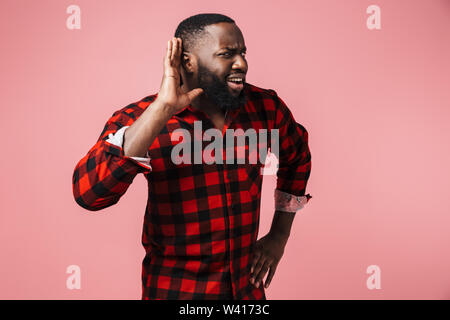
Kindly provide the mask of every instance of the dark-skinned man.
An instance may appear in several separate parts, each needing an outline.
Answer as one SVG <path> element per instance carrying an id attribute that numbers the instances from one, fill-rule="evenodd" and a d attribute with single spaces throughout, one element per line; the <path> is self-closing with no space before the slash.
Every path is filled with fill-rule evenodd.
<path id="1" fill-rule="evenodd" d="M 117 203 L 138 173 L 143 173 L 148 181 L 148 199 L 145 212 L 142 242 L 146 252 L 142 267 L 142 299 L 213 299 L 266 300 L 265 290 L 270 284 L 289 237 L 294 216 L 312 197 L 304 192 L 312 169 L 307 130 L 294 120 L 291 112 L 274 90 L 260 88 L 245 81 L 248 68 L 244 38 L 233 19 L 220 14 L 200 14 L 188 18 L 180 23 L 172 39 L 168 41 L 163 64 L 164 71 L 159 91 L 115 112 L 107 122 L 97 142 L 78 163 L 73 174 L 73 191 L 76 202 L 85 209 L 97 211 Z M 174 163 L 172 151 L 180 141 L 175 136 L 176 130 L 183 130 L 196 139 L 195 125 L 201 122 L 203 130 L 214 129 L 223 134 L 232 130 L 260 130 L 277 131 L 278 157 L 277 186 L 275 190 L 275 212 L 269 233 L 257 240 L 259 224 L 263 161 L 256 163 L 230 161 L 228 152 L 222 152 L 223 160 L 210 163 Z M 268 142 L 263 146 L 275 148 L 274 142 Z"/>

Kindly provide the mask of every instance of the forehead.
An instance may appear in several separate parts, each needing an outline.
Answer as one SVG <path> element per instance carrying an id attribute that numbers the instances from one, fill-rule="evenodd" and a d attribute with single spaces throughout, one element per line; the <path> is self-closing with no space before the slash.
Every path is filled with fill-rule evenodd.
<path id="1" fill-rule="evenodd" d="M 239 28 L 233 23 L 223 23 L 225 22 L 206 26 L 204 30 L 208 33 L 207 37 L 207 41 L 203 47 L 209 51 L 216 51 L 228 47 L 237 49 L 245 46 L 244 38 Z"/>

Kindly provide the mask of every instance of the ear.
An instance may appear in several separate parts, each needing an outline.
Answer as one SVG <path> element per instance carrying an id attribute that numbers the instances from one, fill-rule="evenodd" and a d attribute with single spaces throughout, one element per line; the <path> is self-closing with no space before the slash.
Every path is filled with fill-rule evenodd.
<path id="1" fill-rule="evenodd" d="M 181 64 L 186 72 L 189 73 L 194 73 L 196 64 L 196 60 L 194 55 L 188 52 L 182 52 L 181 63 Z"/>

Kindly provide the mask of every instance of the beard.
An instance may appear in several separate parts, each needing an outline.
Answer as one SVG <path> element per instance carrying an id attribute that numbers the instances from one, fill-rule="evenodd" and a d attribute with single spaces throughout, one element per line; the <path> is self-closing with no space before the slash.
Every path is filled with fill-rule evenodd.
<path id="1" fill-rule="evenodd" d="M 225 111 L 230 110 L 238 109 L 247 103 L 247 98 L 244 92 L 243 88 L 237 97 L 233 96 L 229 91 L 226 81 L 221 81 L 216 75 L 212 73 L 206 68 L 200 64 L 198 66 L 198 87 L 203 89 L 207 97 L 215 104 Z"/>

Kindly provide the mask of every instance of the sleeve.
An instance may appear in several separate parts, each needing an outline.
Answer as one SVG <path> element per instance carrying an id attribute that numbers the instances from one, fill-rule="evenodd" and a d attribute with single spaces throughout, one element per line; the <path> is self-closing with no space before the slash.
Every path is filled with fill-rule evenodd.
<path id="1" fill-rule="evenodd" d="M 73 194 L 76 202 L 82 207 L 91 211 L 96 211 L 110 206 L 118 202 L 120 198 L 126 191 L 138 173 L 148 174 L 152 168 L 138 159 L 124 155 L 123 147 L 123 134 L 125 126 L 130 126 L 137 118 L 122 110 L 115 112 L 107 122 L 95 145 L 87 153 L 77 164 L 74 171 L 72 179 Z M 115 135 L 122 128 L 121 134 Z"/>
<path id="2" fill-rule="evenodd" d="M 276 104 L 276 115 L 275 126 L 279 131 L 278 157 L 277 186 L 274 193 L 275 199 L 275 210 L 290 212 L 296 212 L 304 207 L 312 197 L 309 193 L 305 195 L 307 183 L 310 176 L 311 168 L 311 155 L 308 143 L 308 132 L 302 125 L 296 122 L 292 114 L 282 99 L 278 97 L 275 92 Z"/>
<path id="3" fill-rule="evenodd" d="M 119 129 L 115 134 L 111 133 L 108 135 L 108 139 L 106 141 L 111 143 L 121 148 L 123 148 L 124 136 L 126 129 L 130 126 L 123 126 L 123 127 Z M 147 149 L 146 157 L 131 157 L 131 159 L 133 159 L 144 165 L 150 169 L 151 169 L 149 153 Z"/>

